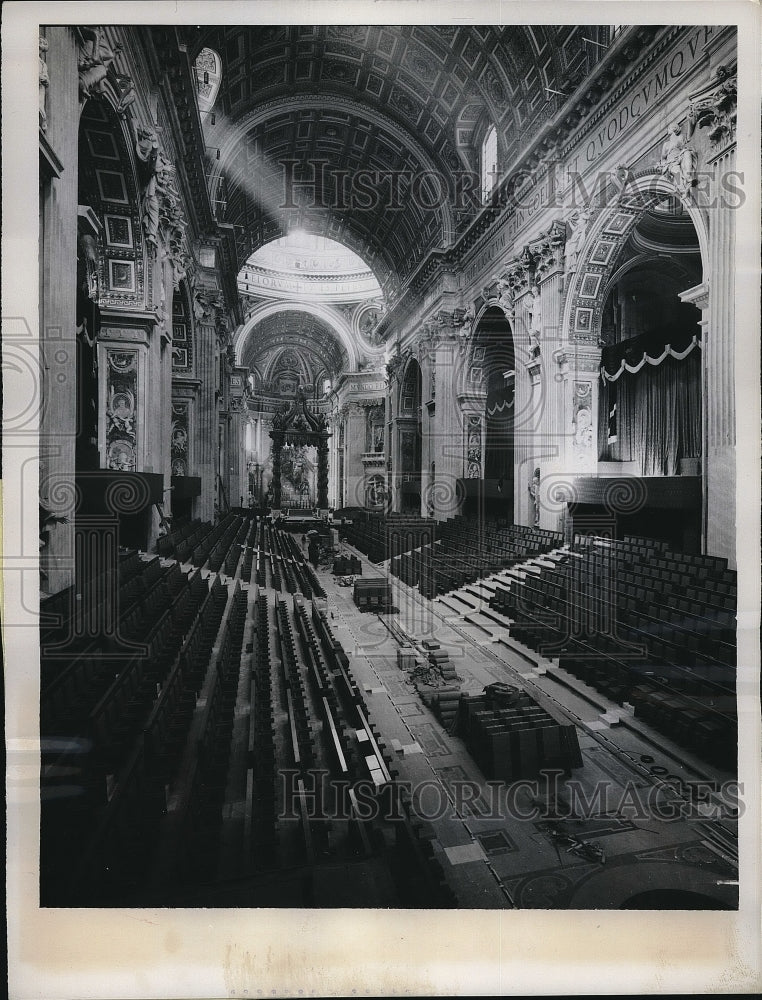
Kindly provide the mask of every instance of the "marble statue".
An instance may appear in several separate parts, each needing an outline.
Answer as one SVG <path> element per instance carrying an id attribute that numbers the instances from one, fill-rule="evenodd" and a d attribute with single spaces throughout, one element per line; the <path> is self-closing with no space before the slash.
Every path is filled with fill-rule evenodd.
<path id="1" fill-rule="evenodd" d="M 570 220 L 571 233 L 569 238 L 566 242 L 564 252 L 566 271 L 570 273 L 576 270 L 580 252 L 585 241 L 587 227 L 591 213 L 589 207 L 582 207 L 573 213 Z"/>
<path id="2" fill-rule="evenodd" d="M 540 353 L 540 343 L 539 339 L 542 331 L 541 296 L 537 284 L 531 287 L 529 302 L 524 305 L 528 316 L 529 352 L 530 358 L 537 358 Z"/>
<path id="3" fill-rule="evenodd" d="M 660 169 L 663 174 L 672 180 L 682 196 L 687 196 L 696 180 L 697 156 L 695 149 L 689 144 L 695 129 L 695 114 L 692 110 L 687 119 L 687 134 L 683 135 L 680 124 L 675 122 L 670 126 L 668 136 L 662 147 L 660 163 Z"/>
<path id="4" fill-rule="evenodd" d="M 80 98 L 83 102 L 86 98 L 101 95 L 105 90 L 107 74 L 111 65 L 122 50 L 117 42 L 112 49 L 106 38 L 104 29 L 99 26 L 93 29 L 89 28 L 81 28 L 82 34 L 86 41 L 81 50 L 79 64 L 79 86 Z"/>
<path id="5" fill-rule="evenodd" d="M 46 98 L 49 85 L 49 77 L 45 54 L 48 50 L 49 44 L 45 36 L 39 35 L 39 125 L 43 132 L 47 130 Z"/>

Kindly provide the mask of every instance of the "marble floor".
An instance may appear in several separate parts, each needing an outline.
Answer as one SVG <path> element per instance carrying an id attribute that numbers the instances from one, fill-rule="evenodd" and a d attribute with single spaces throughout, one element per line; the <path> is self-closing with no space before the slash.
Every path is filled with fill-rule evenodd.
<path id="1" fill-rule="evenodd" d="M 331 624 L 350 657 L 353 674 L 364 689 L 371 717 L 397 757 L 400 778 L 421 791 L 413 800 L 431 832 L 433 848 L 462 907 L 613 908 L 639 904 L 640 894 L 655 893 L 654 899 L 681 899 L 683 906 L 693 905 L 732 908 L 736 905 L 737 879 L 733 788 L 722 790 L 732 776 L 703 763 L 582 682 L 510 638 L 510 626 L 462 605 L 452 599 L 427 600 L 392 576 L 396 613 L 387 617 L 361 611 L 354 605 L 351 588 L 338 587 L 329 575 L 321 576 L 335 620 Z M 465 692 L 476 693 L 497 679 L 526 689 L 541 705 L 550 705 L 576 725 L 584 765 L 554 787 L 554 803 L 570 806 L 577 818 L 564 821 L 565 832 L 602 849 L 606 862 L 592 861 L 567 848 L 547 831 L 547 787 L 514 788 L 486 780 L 459 738 L 447 732 L 419 696 L 407 673 L 397 666 L 398 642 L 383 620 L 389 618 L 414 643 L 433 638 L 448 652 Z M 385 572 L 347 544 L 346 549 L 362 559 L 364 575 L 381 575 Z M 687 782 L 699 783 L 701 802 L 690 798 Z"/>

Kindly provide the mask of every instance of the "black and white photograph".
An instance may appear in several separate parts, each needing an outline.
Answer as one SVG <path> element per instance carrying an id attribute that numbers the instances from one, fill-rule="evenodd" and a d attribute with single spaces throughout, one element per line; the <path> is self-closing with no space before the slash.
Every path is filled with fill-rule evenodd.
<path id="1" fill-rule="evenodd" d="M 544 992 L 755 992 L 759 987 L 759 25 L 756 6 L 680 4 L 201 4 L 22 4 L 3 30 L 4 81 L 15 58 L 28 90 L 38 45 L 38 111 L 25 93 L 19 159 L 11 143 L 18 110 L 4 97 L 4 261 L 17 272 L 28 249 L 22 293 L 4 266 L 3 618 L 9 686 L 9 878 L 17 996 L 294 996 Z M 64 949 L 118 942 L 125 914 L 131 925 L 79 994 Z M 525 977 L 541 968 L 552 960 L 591 963 L 571 982 L 555 967 L 531 989 Z M 625 934 L 595 981 L 600 926 Z M 45 947 L 22 931 L 33 915 Z M 166 960 L 183 970 L 161 981 Z"/>

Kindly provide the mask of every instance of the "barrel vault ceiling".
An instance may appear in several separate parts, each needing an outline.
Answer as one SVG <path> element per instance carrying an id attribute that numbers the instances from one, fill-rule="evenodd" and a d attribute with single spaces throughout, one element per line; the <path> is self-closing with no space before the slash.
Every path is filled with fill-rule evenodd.
<path id="1" fill-rule="evenodd" d="M 235 227 L 240 266 L 252 251 L 296 227 L 335 239 L 356 251 L 374 270 L 385 291 L 394 292 L 432 247 L 448 246 L 473 217 L 477 207 L 469 198 L 442 197 L 434 180 L 411 198 L 410 181 L 401 176 L 398 197 L 386 180 L 361 199 L 346 197 L 347 181 L 361 171 L 378 171 L 381 177 L 438 173 L 448 179 L 461 172 L 478 170 L 478 147 L 488 122 L 497 126 L 501 162 L 510 163 L 528 140 L 558 108 L 556 92 L 569 93 L 587 71 L 592 28 L 573 26 L 260 25 L 180 28 L 192 62 L 204 46 L 216 50 L 222 59 L 222 82 L 213 117 L 204 116 L 212 196 L 223 195 L 218 219 Z M 316 181 L 314 188 L 295 189 L 290 205 L 285 185 L 286 170 L 294 180 Z"/>
<path id="2" fill-rule="evenodd" d="M 280 367 L 284 357 L 298 360 L 298 364 L 289 363 L 288 367 L 298 372 L 303 383 L 318 383 L 321 377 L 334 378 L 349 365 L 346 353 L 330 326 L 317 318 L 296 309 L 281 312 L 268 316 L 254 326 L 248 335 L 241 362 L 255 373 L 262 383 L 269 383 L 272 373 Z"/>

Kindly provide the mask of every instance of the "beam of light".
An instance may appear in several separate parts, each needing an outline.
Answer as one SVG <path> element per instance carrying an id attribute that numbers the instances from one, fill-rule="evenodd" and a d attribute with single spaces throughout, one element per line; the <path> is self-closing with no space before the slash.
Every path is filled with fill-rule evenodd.
<path id="1" fill-rule="evenodd" d="M 227 222 L 225 209 L 229 210 L 236 192 L 248 199 L 251 212 L 275 221 L 280 231 L 274 238 L 294 231 L 324 236 L 329 232 L 329 221 L 334 217 L 330 208 L 320 203 L 320 191 L 310 204 L 310 193 L 304 198 L 304 191 L 295 180 L 292 207 L 286 204 L 285 171 L 278 163 L 274 163 L 258 148 L 255 140 L 241 132 L 241 127 L 218 110 L 215 114 L 215 125 L 210 124 L 208 115 L 202 123 L 210 168 L 206 176 L 216 220 L 221 223 Z M 358 254 L 376 279 L 382 291 L 394 287 L 396 279 L 388 266 L 361 237 L 346 239 L 349 229 L 336 240 Z M 219 177 L 226 180 L 227 196 L 224 200 L 217 196 Z M 247 259 L 260 247 L 250 244 L 246 252 Z M 243 224 L 241 229 L 251 241 L 251 234 Z M 309 172 L 304 184 L 313 184 Z M 216 158 L 216 149 L 221 150 L 221 156 Z M 240 221 L 247 222 L 245 215 Z"/>

